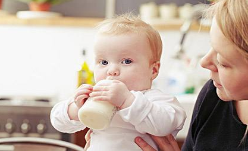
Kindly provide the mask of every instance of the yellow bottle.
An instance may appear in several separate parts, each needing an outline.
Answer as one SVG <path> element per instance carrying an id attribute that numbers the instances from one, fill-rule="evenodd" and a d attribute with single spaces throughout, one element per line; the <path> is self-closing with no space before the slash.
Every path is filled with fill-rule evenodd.
<path id="1" fill-rule="evenodd" d="M 84 61 L 82 65 L 81 64 L 81 68 L 78 72 L 78 85 L 77 85 L 78 87 L 83 84 L 87 84 L 94 85 L 95 81 L 94 83 L 94 78 L 93 73 L 89 68 L 88 64 Z"/>

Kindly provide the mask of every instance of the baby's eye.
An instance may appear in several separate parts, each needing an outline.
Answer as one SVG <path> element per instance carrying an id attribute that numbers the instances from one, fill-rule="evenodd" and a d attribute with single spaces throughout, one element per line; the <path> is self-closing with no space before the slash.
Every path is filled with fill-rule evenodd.
<path id="1" fill-rule="evenodd" d="M 130 59 L 125 59 L 120 63 L 127 64 L 131 64 L 133 61 Z"/>
<path id="2" fill-rule="evenodd" d="M 101 59 L 100 64 L 105 65 L 109 64 L 108 63 L 108 61 L 106 60 L 102 60 Z"/>

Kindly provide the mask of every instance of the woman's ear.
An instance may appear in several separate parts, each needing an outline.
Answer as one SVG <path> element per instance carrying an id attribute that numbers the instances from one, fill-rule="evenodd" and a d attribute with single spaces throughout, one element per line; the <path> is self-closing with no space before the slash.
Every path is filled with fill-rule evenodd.
<path id="1" fill-rule="evenodd" d="M 160 63 L 161 62 L 157 61 L 153 63 L 152 66 L 152 80 L 154 80 L 158 75 L 160 67 Z"/>

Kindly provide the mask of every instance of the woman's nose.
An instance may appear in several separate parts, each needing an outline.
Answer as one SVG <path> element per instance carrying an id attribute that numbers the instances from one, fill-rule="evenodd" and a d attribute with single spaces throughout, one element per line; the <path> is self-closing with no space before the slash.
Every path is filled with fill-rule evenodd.
<path id="1" fill-rule="evenodd" d="M 114 66 L 116 65 L 111 65 L 113 66 L 110 66 L 107 72 L 108 75 L 111 76 L 119 76 L 120 72 L 118 68 L 119 67 Z"/>
<path id="2" fill-rule="evenodd" d="M 200 64 L 202 67 L 208 69 L 213 72 L 217 72 L 218 70 L 216 64 L 216 53 L 212 50 L 211 50 L 201 59 Z"/>

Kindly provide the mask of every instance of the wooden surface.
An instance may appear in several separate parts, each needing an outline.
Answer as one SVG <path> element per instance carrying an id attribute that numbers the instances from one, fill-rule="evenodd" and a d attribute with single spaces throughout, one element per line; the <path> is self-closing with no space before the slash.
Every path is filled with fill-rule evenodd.
<path id="1" fill-rule="evenodd" d="M 10 16 L 10 15 L 8 16 L 1 16 L 0 19 L 0 25 L 35 25 L 40 26 L 38 25 L 47 26 L 68 26 L 87 27 L 95 27 L 99 22 L 103 20 L 102 18 L 82 18 L 64 17 L 59 17 L 47 19 L 20 19 L 15 16 Z"/>
<path id="2" fill-rule="evenodd" d="M 0 25 L 21 25 L 34 26 L 32 25 L 41 26 L 64 26 L 83 27 L 94 27 L 100 22 L 104 20 L 104 18 L 86 18 L 66 17 L 60 17 L 44 19 L 22 19 L 18 18 L 14 15 L 0 15 Z M 184 22 L 184 21 L 178 19 L 170 20 L 153 19 L 149 21 L 146 21 L 156 29 L 159 30 L 180 30 L 181 27 Z M 200 25 L 199 23 L 195 22 L 193 22 L 191 26 L 190 30 L 200 31 L 204 31 L 208 32 L 210 28 L 209 26 Z"/>

